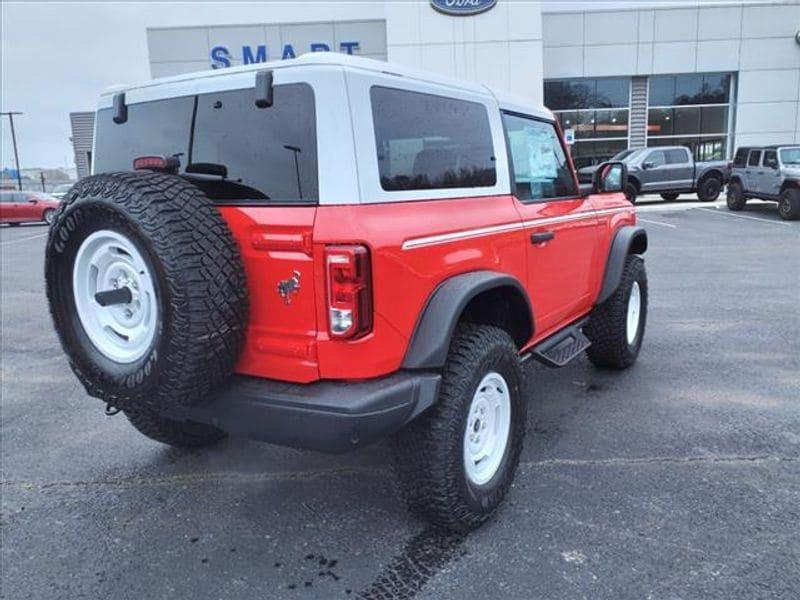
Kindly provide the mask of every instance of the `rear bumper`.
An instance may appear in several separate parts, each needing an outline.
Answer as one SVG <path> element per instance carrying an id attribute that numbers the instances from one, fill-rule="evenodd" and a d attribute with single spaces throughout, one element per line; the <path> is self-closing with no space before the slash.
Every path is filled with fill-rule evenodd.
<path id="1" fill-rule="evenodd" d="M 310 384 L 296 384 L 244 376 L 235 376 L 210 404 L 198 407 L 174 409 L 166 416 L 214 425 L 233 435 L 276 444 L 336 453 L 361 447 L 397 431 L 434 403 L 437 398 L 441 376 L 435 373 L 400 371 L 385 378 L 354 382 L 322 381 Z"/>

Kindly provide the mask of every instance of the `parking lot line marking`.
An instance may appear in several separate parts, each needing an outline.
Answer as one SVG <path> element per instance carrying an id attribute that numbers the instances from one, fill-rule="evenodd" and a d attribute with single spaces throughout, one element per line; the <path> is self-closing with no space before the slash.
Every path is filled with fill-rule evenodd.
<path id="1" fill-rule="evenodd" d="M 785 226 L 791 226 L 791 223 L 786 222 L 782 221 L 777 221 L 744 215 L 741 215 L 709 208 L 703 208 L 699 209 L 714 214 L 716 214 L 731 217 L 756 221 L 763 223 L 780 225 Z"/>
<path id="2" fill-rule="evenodd" d="M 677 225 L 673 224 L 656 221 L 651 220 L 638 217 L 638 221 L 644 222 L 646 223 L 658 225 L 670 228 L 677 228 Z"/>
<path id="3" fill-rule="evenodd" d="M 27 241 L 33 239 L 39 238 L 48 235 L 48 232 L 45 232 L 34 235 L 24 237 L 0 242 L 0 245 L 7 245 L 19 242 Z"/>

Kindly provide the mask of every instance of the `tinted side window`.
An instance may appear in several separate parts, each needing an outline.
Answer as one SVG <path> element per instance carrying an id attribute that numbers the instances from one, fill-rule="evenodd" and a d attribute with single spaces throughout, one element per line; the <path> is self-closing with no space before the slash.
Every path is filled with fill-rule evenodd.
<path id="1" fill-rule="evenodd" d="M 774 169 L 778 169 L 778 164 L 777 151 L 773 150 L 768 150 L 764 152 L 763 165 Z"/>
<path id="2" fill-rule="evenodd" d="M 734 166 L 741 167 L 745 166 L 748 152 L 747 148 L 741 148 L 736 151 L 734 162 Z"/>
<path id="3" fill-rule="evenodd" d="M 370 92 L 381 187 L 387 191 L 473 187 L 493 187 L 496 183 L 495 159 L 487 110 L 483 104 L 410 91 L 374 86 Z"/>
<path id="4" fill-rule="evenodd" d="M 166 156 L 181 154 L 181 163 L 185 165 L 190 134 L 192 113 L 194 98 L 190 96 L 128 105 L 128 120 L 120 125 L 113 122 L 113 108 L 99 110 L 96 117 L 96 142 L 95 172 L 128 171 L 133 170 L 133 159 L 139 156 L 161 155 Z"/>
<path id="5" fill-rule="evenodd" d="M 255 106 L 253 88 L 200 95 L 198 99 L 195 132 L 191 160 L 200 174 L 197 178 L 188 174 L 212 199 L 222 201 L 268 201 L 272 203 L 316 203 L 318 199 L 317 156 L 314 96 L 312 88 L 306 84 L 275 85 L 272 107 L 260 109 Z M 202 176 L 203 164 L 224 166 L 227 170 L 227 178 Z"/>
<path id="6" fill-rule="evenodd" d="M 761 154 L 761 150 L 755 150 L 750 152 L 748 163 L 748 166 L 758 166 L 760 161 Z"/>
<path id="7" fill-rule="evenodd" d="M 666 157 L 664 151 L 655 151 L 650 153 L 644 162 L 651 162 L 653 167 L 657 167 L 666 164 Z"/>
<path id="8" fill-rule="evenodd" d="M 666 159 L 668 164 L 685 164 L 689 162 L 689 156 L 687 150 L 677 149 L 673 149 L 671 150 L 666 150 Z"/>
<path id="9" fill-rule="evenodd" d="M 1 194 L 0 195 L 0 203 L 13 203 L 14 201 L 14 197 L 13 193 L 3 193 Z"/>
<path id="10" fill-rule="evenodd" d="M 510 114 L 503 113 L 503 118 L 510 152 L 515 181 L 514 193 L 519 200 L 531 200 L 562 197 L 572 197 L 577 194 L 574 179 L 565 153 L 557 134 L 554 124 Z"/>

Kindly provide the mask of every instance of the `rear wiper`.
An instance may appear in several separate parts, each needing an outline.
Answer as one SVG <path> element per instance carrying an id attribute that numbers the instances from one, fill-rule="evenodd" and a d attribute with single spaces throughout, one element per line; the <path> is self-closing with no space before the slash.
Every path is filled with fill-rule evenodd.
<path id="1" fill-rule="evenodd" d="M 214 163 L 197 162 L 195 163 L 191 163 L 186 166 L 185 173 L 190 174 L 208 175 L 215 176 L 226 179 L 228 175 L 228 170 L 226 166 L 222 164 Z"/>

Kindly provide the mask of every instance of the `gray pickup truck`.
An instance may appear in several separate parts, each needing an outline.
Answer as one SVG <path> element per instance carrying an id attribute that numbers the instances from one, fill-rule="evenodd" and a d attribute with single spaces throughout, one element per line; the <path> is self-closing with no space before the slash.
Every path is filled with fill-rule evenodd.
<path id="1" fill-rule="evenodd" d="M 786 220 L 800 220 L 800 145 L 775 146 L 738 148 L 732 164 L 727 196 L 727 205 L 730 210 L 738 211 L 744 208 L 748 199 L 755 198 L 769 201 L 778 202 L 778 210 L 780 217 Z"/>
<path id="2" fill-rule="evenodd" d="M 715 201 L 727 180 L 728 166 L 726 161 L 695 162 L 689 149 L 682 146 L 662 146 L 634 150 L 622 158 L 616 158 L 626 164 L 628 169 L 628 182 L 625 192 L 630 202 L 635 203 L 637 196 L 647 193 L 659 193 L 664 200 L 674 200 L 682 193 L 696 193 L 701 201 Z M 584 167 L 579 172 L 579 179 L 584 180 L 596 167 Z"/>

